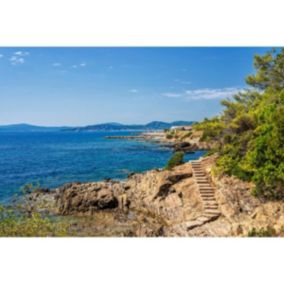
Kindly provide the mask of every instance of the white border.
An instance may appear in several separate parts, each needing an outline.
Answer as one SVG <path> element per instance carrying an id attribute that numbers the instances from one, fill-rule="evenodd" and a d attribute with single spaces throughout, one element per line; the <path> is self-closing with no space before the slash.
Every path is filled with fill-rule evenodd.
<path id="1" fill-rule="evenodd" d="M 280 46 L 284 44 L 283 21 L 283 0 L 278 0 L 249 0 L 174 0 L 105 0 L 101 1 L 93 0 L 50 0 L 46 1 L 32 0 L 9 0 L 0 2 L 0 46 L 119 46 L 266 46 Z"/>
<path id="2" fill-rule="evenodd" d="M 134 239 L 126 238 L 122 239 L 102 238 L 73 238 L 64 239 L 8 239 L 3 246 L 3 239 L 0 240 L 1 256 L 0 260 L 1 274 L 1 282 L 6 284 L 15 283 L 43 284 L 60 283 L 122 283 L 126 284 L 165 283 L 224 283 L 228 284 L 253 283 L 280 283 L 283 278 L 283 266 L 282 259 L 284 248 L 282 239 L 267 239 L 193 238 L 179 238 Z"/>
<path id="3" fill-rule="evenodd" d="M 0 46 L 280 46 L 284 46 L 283 17 L 283 0 L 240 0 L 236 1 L 224 0 L 177 0 L 173 1 L 161 0 L 82 0 L 78 1 L 70 0 L 3 0 L 0 5 Z M 5 284 L 16 283 L 42 283 L 163 283 L 231 283 L 280 283 L 283 278 L 282 274 L 284 249 L 283 239 L 169 239 L 85 239 L 0 239 L 0 281 Z"/>

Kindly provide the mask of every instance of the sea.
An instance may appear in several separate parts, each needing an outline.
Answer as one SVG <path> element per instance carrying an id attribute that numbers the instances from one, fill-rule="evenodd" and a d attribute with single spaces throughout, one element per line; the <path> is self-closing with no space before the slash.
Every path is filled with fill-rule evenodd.
<path id="1" fill-rule="evenodd" d="M 172 154 L 172 150 L 160 144 L 143 141 L 112 139 L 107 139 L 106 136 L 125 135 L 133 135 L 133 132 L 60 132 L 18 132 L 13 133 L 9 132 L 0 132 L 0 203 L 9 203 L 14 196 L 21 193 L 21 188 L 27 184 L 33 184 L 45 188 L 55 188 L 65 183 L 72 182 L 84 182 L 97 181 L 107 179 L 115 179 L 119 180 L 124 179 L 130 174 L 134 172 L 141 172 L 156 168 L 163 168 Z M 199 151 L 185 156 L 185 161 L 195 160 L 203 155 L 204 151 Z"/>

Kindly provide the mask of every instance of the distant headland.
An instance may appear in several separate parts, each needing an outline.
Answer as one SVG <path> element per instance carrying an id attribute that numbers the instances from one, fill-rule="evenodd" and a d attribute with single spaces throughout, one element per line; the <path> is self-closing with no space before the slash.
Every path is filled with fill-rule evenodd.
<path id="1" fill-rule="evenodd" d="M 19 124 L 6 125 L 0 126 L 0 132 L 42 132 L 63 131 L 79 131 L 77 132 L 86 131 L 137 131 L 142 130 L 140 131 L 151 130 L 157 130 L 168 129 L 174 126 L 192 125 L 196 122 L 192 121 L 179 121 L 169 122 L 157 121 L 153 121 L 146 124 L 124 124 L 113 122 L 98 124 L 91 125 L 78 127 L 70 127 L 64 126 L 60 127 L 48 126 L 39 126 L 28 124 L 23 123 Z"/>

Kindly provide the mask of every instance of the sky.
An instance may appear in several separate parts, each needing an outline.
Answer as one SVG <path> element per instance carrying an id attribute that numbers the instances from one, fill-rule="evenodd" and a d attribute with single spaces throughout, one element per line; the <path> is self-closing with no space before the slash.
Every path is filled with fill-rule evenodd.
<path id="1" fill-rule="evenodd" d="M 217 115 L 222 111 L 220 100 L 230 97 L 235 93 L 246 88 L 245 77 L 254 72 L 253 63 L 253 55 L 258 54 L 263 54 L 272 48 L 226 48 L 189 48 L 117 48 L 22 48 L 0 48 L 0 125 L 23 123 L 50 126 L 81 126 L 109 122 L 132 123 L 145 123 L 155 120 L 169 121 L 182 120 L 192 120 L 197 121 Z"/>

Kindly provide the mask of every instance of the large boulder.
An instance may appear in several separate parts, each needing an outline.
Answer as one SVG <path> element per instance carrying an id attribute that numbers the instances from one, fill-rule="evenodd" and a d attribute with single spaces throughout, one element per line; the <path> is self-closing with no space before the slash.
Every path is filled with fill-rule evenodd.
<path id="1" fill-rule="evenodd" d="M 118 207 L 118 199 L 114 193 L 117 187 L 121 187 L 119 183 L 109 182 L 100 182 L 96 183 L 86 183 L 82 184 L 78 183 L 72 183 L 64 186 L 64 187 L 57 189 L 56 198 L 56 202 L 58 209 L 59 214 L 65 215 L 74 214 L 84 213 L 89 212 L 91 213 L 97 210 L 113 209 Z"/>
<path id="2" fill-rule="evenodd" d="M 185 153 L 190 153 L 195 151 L 198 150 L 198 146 L 195 144 L 194 144 L 187 142 L 179 142 L 174 145 L 174 151 L 181 151 Z"/>

